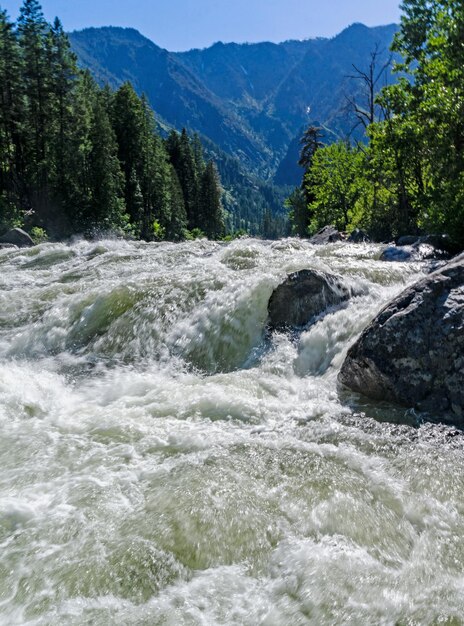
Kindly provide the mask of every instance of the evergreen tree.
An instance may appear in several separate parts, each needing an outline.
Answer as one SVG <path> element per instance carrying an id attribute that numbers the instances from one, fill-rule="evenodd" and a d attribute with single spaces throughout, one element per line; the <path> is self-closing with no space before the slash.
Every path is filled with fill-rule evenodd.
<path id="1" fill-rule="evenodd" d="M 304 168 L 304 173 L 301 186 L 302 193 L 295 191 L 287 201 L 288 205 L 292 207 L 291 215 L 293 232 L 301 237 L 308 237 L 311 219 L 311 215 L 308 207 L 314 200 L 314 196 L 310 187 L 307 183 L 308 178 L 308 174 L 311 168 L 315 154 L 323 145 L 321 139 L 323 135 L 320 127 L 310 125 L 306 130 L 300 140 L 301 147 L 299 165 Z M 302 200 L 303 195 L 306 211 L 303 209 Z"/>
<path id="2" fill-rule="evenodd" d="M 156 221 L 164 234 L 171 219 L 169 201 L 169 193 L 170 177 L 168 159 L 163 143 L 155 131 L 155 122 L 153 113 L 146 98 L 142 98 L 143 123 L 142 128 L 142 161 L 143 167 L 141 181 L 141 186 L 143 201 L 142 237 L 148 240 L 153 239 L 153 230 Z"/>
<path id="3" fill-rule="evenodd" d="M 212 166 L 205 167 L 202 144 L 197 136 L 191 141 L 185 130 L 179 135 L 173 131 L 165 143 L 156 131 L 154 115 L 146 98 L 139 98 L 130 84 L 126 83 L 114 94 L 108 85 L 100 89 L 88 72 L 78 70 L 68 39 L 59 19 L 48 25 L 37 0 L 23 0 L 17 31 L 0 8 L 0 228 L 5 229 L 27 215 L 28 226 L 45 226 L 54 238 L 73 233 L 129 232 L 148 240 L 166 238 L 179 241 L 185 237 L 187 226 L 198 229 L 200 216 L 200 183 L 208 214 L 207 227 L 212 236 L 218 237 L 224 231 L 218 177 Z"/>
<path id="4" fill-rule="evenodd" d="M 92 179 L 91 162 L 92 143 L 91 134 L 95 104 L 98 94 L 98 87 L 88 71 L 81 73 L 76 83 L 72 108 L 72 123 L 69 132 L 68 140 L 65 144 L 64 165 L 65 185 L 63 191 L 63 206 L 70 228 L 70 232 L 83 232 L 90 222 L 93 183 Z"/>
<path id="5" fill-rule="evenodd" d="M 202 175 L 200 189 L 200 202 L 201 212 L 198 226 L 210 239 L 218 239 L 224 236 L 225 232 L 224 215 L 221 199 L 221 187 L 217 170 L 213 162 L 209 161 Z"/>
<path id="6" fill-rule="evenodd" d="M 189 229 L 197 228 L 201 228 L 198 212 L 199 200 L 199 182 L 196 169 L 194 156 L 190 139 L 185 128 L 181 132 L 179 143 L 180 160 L 178 169 L 176 168 L 180 184 L 183 192 L 188 221 Z"/>
<path id="7" fill-rule="evenodd" d="M 292 226 L 292 234 L 302 237 L 308 237 L 309 233 L 309 211 L 304 191 L 301 187 L 295 189 L 287 199 L 285 202 L 286 207 L 290 209 L 289 216 L 290 222 Z"/>
<path id="8" fill-rule="evenodd" d="M 49 202 L 48 175 L 49 171 L 50 127 L 51 112 L 50 107 L 50 74 L 48 50 L 49 42 L 49 27 L 45 19 L 40 5 L 37 0 L 24 0 L 18 21 L 18 32 L 23 64 L 22 79 L 25 98 L 24 127 L 24 150 L 27 178 L 27 200 L 30 208 L 38 212 L 39 219 L 46 219 Z"/>
<path id="9" fill-rule="evenodd" d="M 169 190 L 170 212 L 170 219 L 166 222 L 165 229 L 166 239 L 174 241 L 178 241 L 184 239 L 187 226 L 187 217 L 183 195 L 182 191 L 176 171 L 171 164 L 169 167 Z"/>
<path id="10" fill-rule="evenodd" d="M 24 116 L 23 109 L 23 101 L 20 53 L 13 23 L 9 21 L 5 11 L 0 10 L 0 226 L 9 224 L 19 217 L 18 208 L 20 204 L 22 193 L 22 181 L 24 173 L 24 165 L 22 157 L 21 123 Z"/>
<path id="11" fill-rule="evenodd" d="M 127 223 L 127 217 L 124 211 L 123 186 L 123 176 L 121 171 L 117 154 L 117 143 L 107 110 L 104 96 L 100 92 L 95 99 L 93 106 L 89 138 L 92 145 L 89 156 L 90 202 L 87 215 L 83 215 L 83 225 L 87 233 L 99 230 L 110 231 L 122 229 Z"/>
<path id="12" fill-rule="evenodd" d="M 124 190 L 125 204 L 132 223 L 136 232 L 140 233 L 142 221 L 143 202 L 140 197 L 141 193 L 141 179 L 144 169 L 142 161 L 146 152 L 142 137 L 144 121 L 144 111 L 141 102 L 130 83 L 124 83 L 115 94 L 112 110 L 112 120 L 118 145 L 118 155 L 121 167 L 124 174 Z"/>
<path id="13" fill-rule="evenodd" d="M 50 75 L 49 82 L 49 90 L 51 118 L 49 122 L 50 127 L 49 176 L 53 200 L 54 214 L 50 215 L 48 221 L 52 221 L 52 230 L 58 233 L 68 232 L 70 227 L 69 216 L 66 209 L 66 202 L 69 194 L 70 178 L 73 174 L 68 163 L 69 152 L 73 149 L 72 140 L 76 122 L 74 111 L 78 70 L 76 57 L 71 50 L 68 38 L 64 31 L 60 21 L 57 17 L 49 32 L 48 40 L 49 66 Z"/>

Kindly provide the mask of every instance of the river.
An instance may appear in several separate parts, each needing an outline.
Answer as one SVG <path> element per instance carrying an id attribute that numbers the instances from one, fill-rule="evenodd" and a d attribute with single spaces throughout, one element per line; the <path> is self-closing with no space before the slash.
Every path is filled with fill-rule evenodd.
<path id="1" fill-rule="evenodd" d="M 114 241 L 45 244 L 26 250 L 0 250 L 0 623 L 7 625 L 235 625 L 242 626 L 313 625 L 456 625 L 464 623 L 464 462 L 462 438 L 443 426 L 420 424 L 414 412 L 364 401 L 337 388 L 336 376 L 348 347 L 383 305 L 426 271 L 422 263 L 381 263 L 378 246 L 337 244 L 319 248 L 293 239 L 270 243 L 248 239 L 225 244 L 204 241 L 154 244 Z M 297 336 L 265 333 L 267 303 L 274 288 L 292 271 L 312 267 L 335 272 L 365 292 Z"/>

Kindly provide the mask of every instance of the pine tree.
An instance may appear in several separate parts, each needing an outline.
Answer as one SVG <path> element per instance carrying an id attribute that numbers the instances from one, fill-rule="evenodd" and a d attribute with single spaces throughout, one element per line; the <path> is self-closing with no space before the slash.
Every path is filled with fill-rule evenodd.
<path id="1" fill-rule="evenodd" d="M 191 229 L 199 227 L 201 228 L 199 220 L 198 209 L 199 182 L 197 176 L 194 156 L 191 143 L 185 128 L 181 132 L 179 143 L 180 151 L 180 163 L 177 172 L 183 192 L 189 227 Z"/>
<path id="2" fill-rule="evenodd" d="M 118 156 L 125 180 L 124 187 L 125 204 L 132 223 L 136 232 L 140 233 L 142 218 L 142 204 L 140 200 L 141 178 L 143 174 L 143 158 L 146 154 L 142 136 L 144 120 L 144 113 L 142 104 L 130 83 L 124 83 L 118 90 L 114 96 L 112 110 L 112 121 L 118 145 Z"/>
<path id="3" fill-rule="evenodd" d="M 66 216 L 69 223 L 71 232 L 82 232 L 88 223 L 91 210 L 92 195 L 91 154 L 92 148 L 91 133 L 94 107 L 98 94 L 98 87 L 88 71 L 80 73 L 76 84 L 72 107 L 72 122 L 69 134 L 69 140 L 65 145 L 64 165 L 66 180 L 66 185 L 64 190 L 63 205 Z"/>
<path id="4" fill-rule="evenodd" d="M 37 211 L 39 219 L 45 219 L 49 200 L 48 191 L 48 152 L 50 145 L 50 129 L 49 124 L 51 115 L 49 94 L 50 84 L 50 70 L 48 62 L 48 43 L 49 27 L 43 15 L 41 7 L 37 0 L 24 0 L 18 21 L 18 32 L 23 64 L 22 80 L 25 95 L 24 140 L 24 149 L 27 171 L 28 195 L 29 207 Z"/>
<path id="5" fill-rule="evenodd" d="M 21 62 L 19 49 L 13 23 L 9 21 L 5 11 L 0 10 L 0 227 L 3 223 L 5 229 L 15 219 L 22 194 L 22 185 L 24 166 L 22 156 L 21 123 L 23 116 L 23 100 L 21 74 Z"/>
<path id="6" fill-rule="evenodd" d="M 144 96 L 141 101 L 143 114 L 142 135 L 142 143 L 143 171 L 141 181 L 142 194 L 144 201 L 142 235 L 147 240 L 153 239 L 153 229 L 156 223 L 164 234 L 170 220 L 169 191 L 170 180 L 168 158 L 163 143 L 155 131 L 155 122 L 153 112 L 147 100 Z"/>
<path id="7" fill-rule="evenodd" d="M 121 171 L 117 154 L 117 144 L 115 135 L 110 122 L 109 114 L 107 110 L 104 96 L 100 92 L 95 99 L 93 109 L 90 130 L 91 149 L 89 159 L 90 203 L 88 209 L 88 214 L 83 216 L 84 220 L 83 225 L 87 232 L 94 232 L 98 230 L 109 231 L 119 230 L 127 224 L 127 217 L 124 210 L 123 187 L 123 176 Z"/>
<path id="8" fill-rule="evenodd" d="M 170 175 L 169 186 L 170 214 L 170 218 L 166 226 L 166 237 L 168 240 L 177 241 L 184 239 L 187 226 L 187 217 L 183 195 L 177 174 L 173 166 L 169 165 L 169 171 Z"/>
<path id="9" fill-rule="evenodd" d="M 201 212 L 198 226 L 209 238 L 216 239 L 223 237 L 225 233 L 224 214 L 221 199 L 221 187 L 218 172 L 213 162 L 209 161 L 205 169 L 201 179 L 200 194 L 200 200 Z"/>
<path id="10" fill-rule="evenodd" d="M 73 170 L 69 167 L 68 158 L 69 154 L 72 149 L 72 139 L 77 121 L 74 114 L 73 106 L 76 97 L 77 77 L 78 73 L 76 56 L 72 53 L 68 38 L 59 19 L 56 18 L 49 32 L 48 41 L 49 67 L 50 71 L 49 90 L 51 117 L 49 121 L 50 130 L 49 175 L 55 210 L 48 220 L 53 222 L 51 226 L 53 232 L 60 234 L 68 232 L 70 225 L 66 207 L 69 191 L 70 179 L 73 175 Z"/>

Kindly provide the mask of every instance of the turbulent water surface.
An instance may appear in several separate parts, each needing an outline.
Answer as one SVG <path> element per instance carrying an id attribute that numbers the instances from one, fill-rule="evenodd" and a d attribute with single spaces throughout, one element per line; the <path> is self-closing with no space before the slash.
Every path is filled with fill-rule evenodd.
<path id="1" fill-rule="evenodd" d="M 340 244 L 319 248 L 293 240 L 272 243 L 244 240 L 225 245 L 202 241 L 182 244 L 148 244 L 111 241 L 43 245 L 24 251 L 0 251 L 0 620 L 1 624 L 184 625 L 408 625 L 464 623 L 464 463 L 462 438 L 444 427 L 413 424 L 418 417 L 392 407 L 367 404 L 337 389 L 336 376 L 348 347 L 382 305 L 419 277 L 425 268 L 419 264 L 381 263 L 378 247 Z M 291 271 L 312 267 L 337 272 L 364 291 L 347 306 L 332 311 L 300 335 L 265 334 L 267 303 L 273 289 Z"/>

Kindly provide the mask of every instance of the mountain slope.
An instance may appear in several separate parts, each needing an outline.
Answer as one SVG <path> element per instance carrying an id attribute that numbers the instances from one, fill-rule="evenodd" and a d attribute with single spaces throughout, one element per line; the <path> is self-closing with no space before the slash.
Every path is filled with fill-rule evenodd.
<path id="1" fill-rule="evenodd" d="M 228 152 L 240 155 L 243 161 L 248 161 L 259 167 L 269 156 L 269 151 L 260 139 L 254 136 L 241 119 L 216 96 L 182 63 L 172 54 L 156 45 L 135 30 L 112 27 L 86 29 L 70 34 L 71 45 L 78 56 L 81 66 L 89 69 L 99 82 L 107 82 L 115 88 L 125 81 L 131 81 L 136 91 L 145 93 L 155 111 L 170 125 L 177 128 L 187 127 L 201 132 Z"/>
<path id="2" fill-rule="evenodd" d="M 296 138 L 301 128 L 313 122 L 321 123 L 333 137 L 347 136 L 354 126 L 354 115 L 346 108 L 346 94 L 356 93 L 361 100 L 360 82 L 348 79 L 353 63 L 362 69 L 367 69 L 372 51 L 379 49 L 379 66 L 389 57 L 388 49 L 397 26 L 393 25 L 371 28 L 355 23 L 334 38 L 284 42 L 280 44 L 228 44 L 218 43 L 206 49 L 179 53 L 171 53 L 158 47 L 135 30 L 110 27 L 87 29 L 70 34 L 71 42 L 82 66 L 89 68 L 99 81 L 116 86 L 127 80 L 131 81 L 138 92 L 145 92 L 157 114 L 169 125 L 179 128 L 184 126 L 209 138 L 228 154 L 238 157 L 245 167 L 264 178 L 271 178 L 284 158 L 292 159 Z M 279 180 L 286 181 L 280 167 Z"/>
<path id="3" fill-rule="evenodd" d="M 316 48 L 312 48 L 281 84 L 272 101 L 274 116 L 285 120 L 289 128 L 296 132 L 308 118 L 317 121 L 331 130 L 337 135 L 346 135 L 351 129 L 354 121 L 352 111 L 347 111 L 346 95 L 357 93 L 362 99 L 360 82 L 349 77 L 354 74 L 353 64 L 365 72 L 368 68 L 372 52 L 377 49 L 378 53 L 377 67 L 381 68 L 390 58 L 389 47 L 397 29 L 396 25 L 369 28 L 361 24 L 354 24 L 332 39 L 326 40 Z M 391 72 L 387 72 L 384 79 L 391 82 Z"/>

